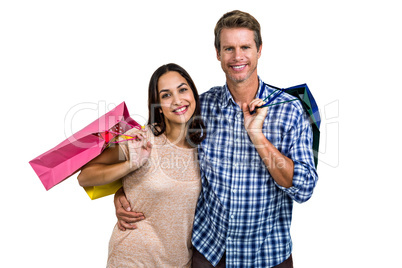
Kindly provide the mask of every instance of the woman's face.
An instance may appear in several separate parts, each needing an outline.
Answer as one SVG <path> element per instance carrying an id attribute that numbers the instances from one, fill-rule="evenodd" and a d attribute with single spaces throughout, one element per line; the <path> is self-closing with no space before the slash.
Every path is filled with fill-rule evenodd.
<path id="1" fill-rule="evenodd" d="M 184 124 L 188 122 L 194 113 L 196 106 L 196 104 L 192 90 L 185 79 L 177 72 L 173 71 L 169 71 L 161 76 L 158 81 L 158 90 L 161 108 L 160 107 L 160 111 L 164 114 L 166 126 L 168 127 L 172 127 Z"/>

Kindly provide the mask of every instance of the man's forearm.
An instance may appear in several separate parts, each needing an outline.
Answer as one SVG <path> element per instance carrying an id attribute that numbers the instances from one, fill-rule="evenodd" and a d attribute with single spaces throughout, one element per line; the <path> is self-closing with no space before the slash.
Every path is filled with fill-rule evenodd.
<path id="1" fill-rule="evenodd" d="M 281 186 L 288 188 L 292 186 L 293 177 L 294 165 L 293 161 L 289 158 L 285 156 L 261 133 L 250 135 L 250 138 L 269 172 L 275 181 Z"/>

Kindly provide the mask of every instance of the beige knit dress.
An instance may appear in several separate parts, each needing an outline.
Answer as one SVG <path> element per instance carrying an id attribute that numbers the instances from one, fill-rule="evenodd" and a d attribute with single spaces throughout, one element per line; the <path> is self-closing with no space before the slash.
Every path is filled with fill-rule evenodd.
<path id="1" fill-rule="evenodd" d="M 107 267 L 191 267 L 192 249 L 191 237 L 196 204 L 201 187 L 199 168 L 197 160 L 196 149 L 181 148 L 168 141 L 164 135 L 156 137 L 148 130 L 148 135 L 153 145 L 151 153 L 147 163 L 132 173 L 123 178 L 123 186 L 127 197 L 131 205 L 132 211 L 143 212 L 146 219 L 135 224 L 139 228 L 132 230 L 120 231 L 116 224 L 109 243 L 109 251 Z M 128 151 L 126 144 L 121 142 L 121 146 L 127 157 Z"/>

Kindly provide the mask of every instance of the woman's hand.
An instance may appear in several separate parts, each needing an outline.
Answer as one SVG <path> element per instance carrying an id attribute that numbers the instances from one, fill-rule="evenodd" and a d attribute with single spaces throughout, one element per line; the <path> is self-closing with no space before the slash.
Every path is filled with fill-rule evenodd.
<path id="1" fill-rule="evenodd" d="M 149 158 L 151 151 L 152 146 L 151 142 L 147 139 L 146 133 L 140 132 L 138 132 L 133 135 L 134 139 L 130 140 L 127 141 L 127 143 L 129 154 L 129 160 L 128 158 L 129 166 L 130 170 L 135 170 L 142 166 Z"/>

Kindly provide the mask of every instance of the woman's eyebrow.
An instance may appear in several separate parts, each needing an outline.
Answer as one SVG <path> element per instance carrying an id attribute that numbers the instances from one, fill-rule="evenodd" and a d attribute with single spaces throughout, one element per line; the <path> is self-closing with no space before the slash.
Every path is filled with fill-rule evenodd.
<path id="1" fill-rule="evenodd" d="M 184 85 L 189 86 L 187 84 L 183 82 L 184 83 L 182 83 L 176 88 L 179 88 L 183 86 Z"/>
<path id="2" fill-rule="evenodd" d="M 171 91 L 168 89 L 163 89 L 158 92 L 160 93 L 167 92 Z"/>
<path id="3" fill-rule="evenodd" d="M 183 82 L 184 83 L 182 83 L 176 87 L 178 88 L 178 89 L 183 86 L 189 86 L 187 84 Z M 168 89 L 161 89 L 159 92 L 159 93 L 171 91 Z"/>

